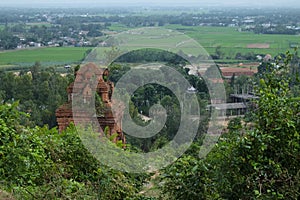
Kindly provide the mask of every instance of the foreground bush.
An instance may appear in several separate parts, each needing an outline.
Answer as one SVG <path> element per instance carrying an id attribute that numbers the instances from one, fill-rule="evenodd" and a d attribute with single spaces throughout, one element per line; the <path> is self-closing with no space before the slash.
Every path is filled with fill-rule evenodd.
<path id="1" fill-rule="evenodd" d="M 59 135 L 56 129 L 49 130 L 47 127 L 40 127 L 30 128 L 19 125 L 19 119 L 28 116 L 18 111 L 18 103 L 11 105 L 0 105 L 0 174 L 1 184 L 5 189 L 13 194 L 15 198 L 20 199 L 119 199 L 123 199 L 133 196 L 137 191 L 142 182 L 135 178 L 134 176 L 110 169 L 100 164 L 83 146 L 76 132 L 75 128 L 70 128 Z"/>
<path id="2" fill-rule="evenodd" d="M 251 128 L 235 120 L 231 122 L 228 133 L 222 136 L 216 146 L 204 160 L 199 160 L 197 157 L 188 155 L 184 156 L 171 166 L 164 170 L 163 177 L 163 184 L 162 188 L 164 196 L 174 199 L 300 199 L 300 130 L 300 102 L 292 98 L 290 85 L 291 75 L 289 72 L 289 62 L 292 56 L 289 54 L 282 64 L 278 63 L 261 79 L 260 79 L 257 91 L 260 97 L 256 104 L 256 109 L 254 112 L 254 118 Z"/>

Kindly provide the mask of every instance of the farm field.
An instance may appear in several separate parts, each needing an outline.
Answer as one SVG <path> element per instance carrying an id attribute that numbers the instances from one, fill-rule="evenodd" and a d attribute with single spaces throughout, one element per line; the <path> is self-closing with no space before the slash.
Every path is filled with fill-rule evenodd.
<path id="1" fill-rule="evenodd" d="M 216 47 L 220 46 L 221 50 L 224 54 L 224 58 L 218 61 L 225 62 L 240 62 L 234 59 L 237 53 L 245 54 L 250 53 L 263 55 L 267 54 L 271 54 L 273 56 L 277 55 L 280 53 L 284 53 L 288 50 L 292 50 L 291 45 L 300 45 L 300 35 L 269 34 L 256 34 L 252 32 L 240 32 L 237 27 L 222 27 L 200 26 L 186 26 L 170 24 L 163 27 L 164 28 L 178 31 L 183 33 L 197 41 L 207 52 L 211 55 L 215 53 Z M 128 30 L 129 28 L 123 25 L 117 24 L 112 24 L 109 30 L 120 32 Z M 148 43 L 147 39 L 143 39 L 142 43 Z M 194 50 L 190 50 L 190 53 L 196 52 Z"/>
<path id="2" fill-rule="evenodd" d="M 197 42 L 211 55 L 215 54 L 216 47 L 220 46 L 224 58 L 214 61 L 218 63 L 226 63 L 231 64 L 253 62 L 254 60 L 250 61 L 244 60 L 238 60 L 234 57 L 239 53 L 245 56 L 247 53 L 257 55 L 264 55 L 269 54 L 273 57 L 281 53 L 284 53 L 288 50 L 293 51 L 293 48 L 289 47 L 292 45 L 300 45 L 300 35 L 266 34 L 257 34 L 250 32 L 242 32 L 238 31 L 238 28 L 230 27 L 212 27 L 172 25 L 168 25 L 163 27 L 164 28 L 178 31 L 192 38 Z M 193 45 L 179 45 L 180 47 L 174 47 L 174 45 L 180 38 L 184 39 L 184 36 L 178 37 L 175 32 L 168 34 L 165 30 L 163 35 L 159 31 L 156 33 L 158 37 L 154 38 L 155 37 L 147 35 L 147 31 L 144 33 L 134 35 L 134 45 L 131 41 L 131 45 L 136 46 L 145 46 L 151 48 L 151 45 L 155 46 L 168 47 L 176 52 L 176 48 L 183 50 L 186 54 L 190 54 L 196 56 L 199 51 L 198 47 L 194 47 Z M 121 32 L 130 29 L 123 25 L 113 24 L 111 30 Z M 256 62 L 260 62 L 257 59 Z"/>
<path id="3" fill-rule="evenodd" d="M 211 55 L 215 53 L 216 47 L 220 46 L 224 56 L 221 60 L 216 60 L 216 62 L 227 63 L 233 63 L 246 62 L 248 61 L 235 60 L 236 53 L 247 54 L 245 53 L 262 54 L 260 55 L 269 54 L 274 56 L 280 53 L 284 53 L 288 50 L 292 50 L 290 47 L 291 44 L 300 44 L 300 36 L 294 35 L 279 35 L 255 34 L 251 32 L 239 32 L 237 28 L 227 27 L 211 27 L 172 25 L 163 26 L 163 28 L 174 30 L 183 33 L 192 38 L 196 41 Z M 66 64 L 79 63 L 86 55 L 86 51 L 93 48 L 83 47 L 52 47 L 48 48 L 40 48 L 0 52 L 0 68 L 7 69 L 18 70 L 22 68 L 31 66 L 34 62 L 39 61 L 44 66 L 62 66 Z M 132 47 L 129 46 L 128 50 L 136 49 L 136 45 L 145 46 L 151 49 L 151 45 L 158 46 L 164 46 L 172 49 L 177 40 L 185 37 L 175 34 L 170 37 L 155 38 L 143 32 L 141 35 L 135 35 L 135 42 L 131 43 Z M 183 45 L 179 49 L 184 49 L 185 54 L 191 54 L 196 56 L 199 51 L 196 47 L 190 46 L 186 47 Z M 120 32 L 130 29 L 125 26 L 116 24 L 113 24 L 110 30 Z M 97 50 L 97 54 L 104 54 L 103 50 L 108 51 L 112 48 L 103 48 L 103 47 Z M 167 32 L 163 31 L 161 33 L 158 29 L 157 35 Z M 173 52 L 177 52 L 176 47 Z"/>
<path id="4" fill-rule="evenodd" d="M 300 36 L 298 35 L 257 34 L 250 32 L 239 32 L 236 27 L 202 27 L 200 26 L 196 27 L 176 25 L 169 25 L 164 27 L 170 29 L 177 30 L 186 34 L 194 39 L 206 49 L 210 54 L 214 53 L 217 46 L 221 46 L 221 51 L 225 52 L 225 56 L 233 57 L 239 52 L 243 54 L 252 52 L 255 54 L 270 54 L 273 56 L 279 53 L 284 53 L 290 49 L 290 44 L 300 44 Z"/>
<path id="5" fill-rule="evenodd" d="M 84 58 L 87 50 L 92 49 L 87 47 L 52 47 L 50 48 L 41 48 L 29 49 L 10 51 L 6 51 L 0 52 L 0 68 L 15 68 L 13 69 L 29 66 L 33 64 L 34 62 L 39 61 L 44 66 L 51 66 L 69 64 L 79 62 Z"/>

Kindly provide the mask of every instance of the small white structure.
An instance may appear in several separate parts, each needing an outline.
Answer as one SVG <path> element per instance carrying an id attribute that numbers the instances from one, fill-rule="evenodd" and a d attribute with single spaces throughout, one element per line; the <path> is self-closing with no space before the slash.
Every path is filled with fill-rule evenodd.
<path id="1" fill-rule="evenodd" d="M 196 93 L 197 91 L 197 89 L 192 86 L 187 89 L 187 93 Z"/>

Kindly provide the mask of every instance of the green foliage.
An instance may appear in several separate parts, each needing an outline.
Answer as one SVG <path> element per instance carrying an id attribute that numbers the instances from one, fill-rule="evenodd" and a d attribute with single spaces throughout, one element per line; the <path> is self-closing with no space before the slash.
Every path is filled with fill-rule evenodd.
<path id="1" fill-rule="evenodd" d="M 2 48 L 6 50 L 11 49 L 15 49 L 17 47 L 19 40 L 19 38 L 15 36 L 10 32 L 7 30 L 3 30 L 1 31 L 0 29 L 0 48 Z"/>
<path id="2" fill-rule="evenodd" d="M 118 62 L 138 63 L 143 63 L 148 62 L 146 63 L 153 62 L 163 62 L 176 64 L 182 63 L 182 64 L 186 62 L 183 58 L 173 53 L 158 49 L 144 48 L 146 49 L 135 50 L 123 55 L 115 61 Z"/>
<path id="3" fill-rule="evenodd" d="M 17 110 L 19 104 L 15 103 L 11 105 L 0 105 L 0 135 L 1 139 L 0 146 L 0 175 L 1 183 L 6 190 L 10 192 L 18 199 L 123 199 L 134 196 L 143 181 L 134 176 L 110 169 L 102 165 L 86 150 L 76 132 L 76 129 L 72 126 L 59 135 L 56 129 L 49 130 L 47 127 L 39 127 L 31 128 L 20 125 L 18 120 L 21 115 L 25 115 Z"/>
<path id="4" fill-rule="evenodd" d="M 63 77 L 52 68 L 42 70 L 39 62 L 36 62 L 31 68 L 29 73 L 22 72 L 18 76 L 10 72 L 5 73 L 5 72 L 0 73 L 0 79 L 1 83 L 0 88 L 1 99 L 5 102 L 13 102 L 18 100 L 20 102 L 19 107 L 20 110 L 29 114 L 30 114 L 30 121 L 33 121 L 32 126 L 37 125 L 41 126 L 46 124 L 50 127 L 54 127 L 56 124 L 55 111 L 59 106 L 65 102 L 67 98 L 66 89 L 68 82 L 68 78 Z"/>
<path id="5" fill-rule="evenodd" d="M 292 96 L 290 86 L 291 77 L 289 71 L 289 65 L 292 55 L 288 53 L 286 59 L 276 63 L 276 67 L 271 68 L 260 80 L 257 88 L 257 92 L 260 97 L 256 103 L 257 107 L 254 113 L 254 120 L 251 127 L 242 124 L 240 119 L 231 120 L 228 127 L 229 132 L 223 135 L 215 147 L 203 161 L 191 156 L 185 155 L 170 167 L 164 170 L 165 175 L 163 180 L 165 183 L 162 187 L 163 192 L 175 199 L 299 199 L 300 195 L 300 171 L 299 167 L 300 153 L 300 138 L 299 134 L 300 126 L 300 108 L 299 101 L 291 100 Z"/>
<path id="6" fill-rule="evenodd" d="M 92 48 L 86 47 L 51 47 L 47 48 L 27 49 L 15 51 L 5 51 L 0 54 L 0 65 L 13 65 L 18 66 L 18 70 L 22 69 L 26 66 L 30 66 L 34 64 L 37 60 L 41 62 L 44 66 L 51 66 L 68 64 L 80 62 L 85 56 L 85 52 Z"/>
<path id="7" fill-rule="evenodd" d="M 200 161 L 196 158 L 191 156 L 184 156 L 178 160 L 172 165 L 166 169 L 162 175 L 163 180 L 164 184 L 162 190 L 162 196 L 168 199 L 210 199 L 214 196 L 218 196 L 213 194 L 210 187 L 211 182 L 207 176 L 208 172 L 209 172 L 207 167 L 204 162 Z"/>
<path id="8" fill-rule="evenodd" d="M 180 105 L 174 94 L 168 88 L 158 84 L 147 84 L 136 89 L 129 104 L 129 111 L 132 118 L 135 123 L 141 126 L 145 126 L 148 122 L 142 120 L 143 115 L 149 117 L 150 115 L 149 111 L 152 106 L 156 104 L 160 104 L 165 107 L 168 116 L 167 121 L 163 129 L 158 134 L 151 138 L 142 139 L 126 136 L 126 141 L 131 145 L 132 149 L 145 152 L 153 151 L 162 146 L 172 139 L 177 132 L 179 126 L 178 121 L 180 121 Z M 156 49 L 144 49 L 142 50 L 136 50 L 119 57 L 118 62 L 134 62 L 138 63 L 149 62 L 162 62 L 176 70 L 193 86 L 207 98 L 206 94 L 208 90 L 204 80 L 196 76 L 190 75 L 188 74 L 188 70 L 182 67 L 187 63 L 184 59 L 173 53 Z M 128 64 L 112 63 L 109 67 L 110 72 L 109 79 L 117 84 L 118 80 L 127 72 L 131 69 Z M 140 76 L 148 76 L 155 71 L 149 68 L 148 70 L 140 69 Z M 133 87 L 138 77 L 132 76 L 130 82 L 127 87 Z M 170 80 L 172 77 L 167 77 L 169 73 L 161 73 L 161 79 Z M 117 50 L 113 48 L 110 54 L 115 54 Z M 192 112 L 197 112 L 197 108 L 191 108 Z M 205 106 L 205 102 L 200 102 L 203 109 Z M 167 84 L 177 84 L 176 81 Z M 161 67 L 160 69 L 164 72 L 165 68 Z M 202 129 L 200 129 L 202 133 Z"/>
<path id="9" fill-rule="evenodd" d="M 113 64 L 110 65 L 109 68 L 108 68 L 110 72 L 109 76 L 109 80 L 115 83 L 117 83 L 120 78 L 127 72 L 130 70 L 130 67 L 118 64 L 113 63 Z"/>
<path id="10" fill-rule="evenodd" d="M 1 105 L 0 109 L 1 117 L 0 119 L 1 123 L 0 129 L 1 137 L 1 144 L 0 148 L 1 156 L 0 166 L 1 170 L 1 179 L 7 181 L 11 184 L 33 185 L 41 183 L 40 176 L 44 176 L 47 170 L 48 161 L 44 152 L 45 144 L 41 141 L 39 139 L 35 128 L 30 132 L 19 124 L 17 120 L 20 115 L 20 113 L 16 110 L 17 104 L 16 104 L 5 106 L 7 105 Z"/>
<path id="11" fill-rule="evenodd" d="M 212 56 L 214 60 L 215 59 L 222 59 L 224 57 L 225 53 L 223 51 L 222 53 L 221 46 L 217 46 L 215 50 L 215 55 Z"/>
<path id="12" fill-rule="evenodd" d="M 227 127 L 230 132 L 237 131 L 242 129 L 242 125 L 241 118 L 237 117 L 233 119 L 229 121 L 229 122 L 227 126 Z"/>

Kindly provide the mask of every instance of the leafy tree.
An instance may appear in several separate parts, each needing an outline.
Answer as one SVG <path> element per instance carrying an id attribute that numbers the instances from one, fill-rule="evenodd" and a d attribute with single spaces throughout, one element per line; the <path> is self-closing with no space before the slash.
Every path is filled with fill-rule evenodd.
<path id="1" fill-rule="evenodd" d="M 110 199 L 121 199 L 132 198 L 142 185 L 144 176 L 142 175 L 140 179 L 137 176 L 124 173 L 114 170 L 102 165 L 86 150 L 77 134 L 76 129 L 72 126 L 60 135 L 56 129 L 49 130 L 47 127 L 40 127 L 30 128 L 19 123 L 20 117 L 28 117 L 27 115 L 18 111 L 18 103 L 12 104 L 0 104 L 0 171 L 1 187 L 13 194 L 16 199 Z"/>
<path id="2" fill-rule="evenodd" d="M 33 125 L 41 125 L 48 124 L 50 128 L 56 126 L 55 110 L 66 101 L 67 97 L 66 90 L 69 78 L 63 77 L 54 70 L 54 68 L 42 69 L 40 63 L 36 62 L 31 68 L 29 73 L 24 72 L 17 75 L 11 72 L 6 72 L 0 73 L 0 79 L 1 83 L 0 87 L 1 95 L 1 99 L 5 102 L 10 102 L 19 101 L 20 103 L 19 107 L 23 112 L 30 113 L 31 123 Z"/>
<path id="3" fill-rule="evenodd" d="M 287 54 L 287 58 L 282 63 L 276 62 L 276 68 L 269 69 L 260 80 L 256 91 L 260 97 L 256 102 L 257 106 L 251 126 L 242 125 L 239 120 L 232 120 L 229 124 L 229 131 L 221 137 L 217 145 L 204 160 L 200 160 L 190 155 L 186 155 L 181 158 L 173 165 L 164 171 L 164 180 L 165 184 L 162 188 L 163 192 L 175 199 L 284 199 L 298 199 L 300 196 L 300 171 L 299 167 L 300 151 L 300 138 L 299 134 L 300 126 L 300 116 L 299 118 L 300 106 L 299 101 L 293 100 L 290 87 L 289 65 L 291 58 L 291 54 Z"/>
<path id="4" fill-rule="evenodd" d="M 5 96 L 4 100 L 10 100 L 10 101 L 14 99 L 15 95 L 16 84 L 15 79 L 15 75 L 11 72 L 7 72 L 9 73 L 1 73 L 0 76 L 1 85 L 0 86 L 0 90 L 2 90 L 4 92 Z"/>
<path id="5" fill-rule="evenodd" d="M 265 74 L 265 78 L 260 80 L 258 91 L 260 98 L 257 103 L 258 107 L 256 111 L 254 120 L 255 128 L 238 137 L 238 142 L 231 141 L 228 146 L 232 145 L 231 152 L 226 159 L 228 161 L 222 163 L 219 169 L 225 174 L 223 178 L 230 187 L 223 185 L 219 188 L 225 198 L 244 198 L 249 199 L 253 197 L 263 199 L 295 199 L 299 198 L 299 189 L 300 185 L 299 178 L 299 168 L 298 164 L 299 158 L 299 114 L 299 102 L 290 101 L 291 95 L 289 85 L 290 79 L 288 75 L 290 54 L 281 67 L 271 69 L 270 73 Z M 227 166 L 231 166 L 231 171 Z M 222 146 L 226 147 L 225 142 Z"/>
<path id="6" fill-rule="evenodd" d="M 15 36 L 10 32 L 7 30 L 2 30 L 4 31 L 0 31 L 0 48 L 2 48 L 6 50 L 11 49 L 15 49 L 17 47 L 18 43 L 20 40 L 19 38 Z"/>
<path id="7" fill-rule="evenodd" d="M 213 57 L 215 59 L 222 59 L 224 57 L 225 53 L 224 52 L 223 53 L 221 49 L 222 47 L 221 46 L 217 46 L 215 50 L 215 55 L 211 57 Z"/>

